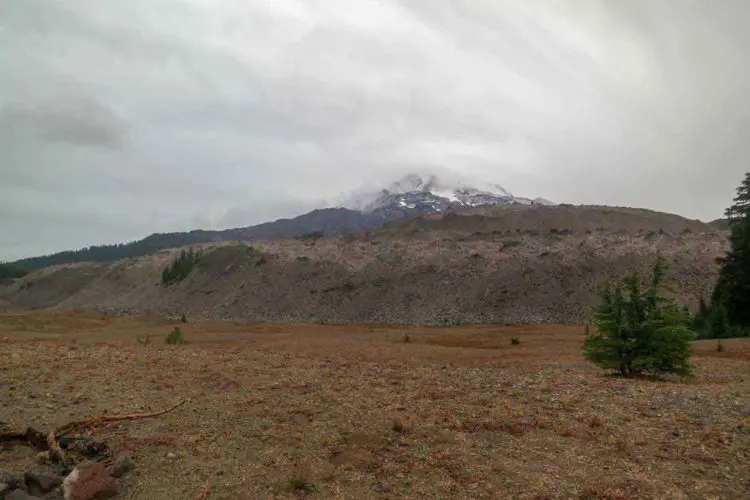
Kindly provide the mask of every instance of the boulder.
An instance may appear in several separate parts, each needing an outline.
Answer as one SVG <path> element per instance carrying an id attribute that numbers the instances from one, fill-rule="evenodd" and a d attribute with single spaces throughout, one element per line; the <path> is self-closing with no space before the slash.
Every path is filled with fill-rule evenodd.
<path id="1" fill-rule="evenodd" d="M 114 463 L 108 470 L 109 475 L 115 478 L 120 478 L 124 476 L 130 472 L 135 469 L 136 465 L 129 453 L 124 453 L 119 455 L 118 456 Z"/>
<path id="2" fill-rule="evenodd" d="M 119 489 L 119 486 L 116 479 L 110 476 L 103 465 L 98 462 L 87 461 L 80 464 L 64 479 L 63 484 L 64 496 L 65 500 L 96 500 L 110 498 L 116 495 Z"/>
<path id="3" fill-rule="evenodd" d="M 24 491 L 19 489 L 16 489 L 9 494 L 5 496 L 5 500 L 44 500 L 40 497 L 30 495 Z"/>
<path id="4" fill-rule="evenodd" d="M 26 472 L 24 476 L 28 492 L 33 495 L 38 495 L 40 496 L 50 492 L 62 484 L 62 480 L 59 476 L 55 476 L 30 472 Z"/>

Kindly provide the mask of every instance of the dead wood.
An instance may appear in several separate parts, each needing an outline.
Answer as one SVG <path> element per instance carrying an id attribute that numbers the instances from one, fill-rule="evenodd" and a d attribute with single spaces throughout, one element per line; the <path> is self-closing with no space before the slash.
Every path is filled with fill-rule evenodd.
<path id="1" fill-rule="evenodd" d="M 83 420 L 71 422 L 52 429 L 49 433 L 47 437 L 51 458 L 59 460 L 63 466 L 67 467 L 69 461 L 67 456 L 58 443 L 58 439 L 63 435 L 79 428 L 92 427 L 98 424 L 110 422 L 134 420 L 157 417 L 168 413 L 176 409 L 185 404 L 188 400 L 186 399 L 165 410 L 155 412 L 117 415 L 108 416 L 102 415 Z"/>

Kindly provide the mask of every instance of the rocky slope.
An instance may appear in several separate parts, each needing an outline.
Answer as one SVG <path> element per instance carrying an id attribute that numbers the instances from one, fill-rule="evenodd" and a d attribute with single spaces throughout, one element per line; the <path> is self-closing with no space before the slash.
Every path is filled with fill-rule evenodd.
<path id="1" fill-rule="evenodd" d="M 634 267 L 646 268 L 660 250 L 671 264 L 668 280 L 669 294 L 694 307 L 700 295 L 709 293 L 715 277 L 715 257 L 722 255 L 727 242 L 726 234 L 709 225 L 668 214 L 625 208 L 522 205 L 468 208 L 459 212 L 434 214 L 363 233 L 311 239 L 286 239 L 259 241 L 251 244 L 223 243 L 205 245 L 205 254 L 189 277 L 180 283 L 166 288 L 160 282 L 161 270 L 172 260 L 175 250 L 109 264 L 85 263 L 47 268 L 33 273 L 0 292 L 0 298 L 25 307 L 95 308 L 120 314 L 175 315 L 245 320 L 407 323 L 433 324 L 474 322 L 527 323 L 565 323 L 585 321 L 598 286 L 609 277 L 621 276 Z"/>

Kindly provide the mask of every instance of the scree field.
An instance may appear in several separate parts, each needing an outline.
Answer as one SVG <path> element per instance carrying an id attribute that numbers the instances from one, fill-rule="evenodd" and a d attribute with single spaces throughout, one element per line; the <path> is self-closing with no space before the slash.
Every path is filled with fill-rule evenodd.
<path id="1" fill-rule="evenodd" d="M 131 452 L 137 468 L 122 480 L 119 498 L 142 499 L 388 498 L 649 499 L 748 499 L 750 493 L 750 339 L 724 340 L 724 352 L 718 352 L 716 340 L 695 342 L 696 377 L 686 381 L 609 378 L 581 357 L 584 326 L 466 326 L 446 328 L 210 322 L 186 323 L 140 318 L 115 318 L 84 311 L 5 311 L 0 316 L 0 421 L 10 426 L 44 429 L 89 417 L 157 411 L 187 400 L 182 406 L 162 416 L 97 426 L 92 431 L 116 452 Z M 0 450 L 0 465 L 23 471 L 34 463 L 36 449 L 6 443 Z M 188 344 L 165 345 L 165 336 L 178 325 Z"/>

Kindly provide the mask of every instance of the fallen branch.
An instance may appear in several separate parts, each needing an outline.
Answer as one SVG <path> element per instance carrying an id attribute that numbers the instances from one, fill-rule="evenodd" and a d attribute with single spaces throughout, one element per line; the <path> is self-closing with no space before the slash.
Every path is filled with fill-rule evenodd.
<path id="1" fill-rule="evenodd" d="M 186 399 L 167 409 L 158 412 L 134 414 L 115 415 L 109 416 L 103 415 L 79 421 L 71 422 L 52 429 L 47 436 L 51 459 L 59 459 L 65 468 L 68 464 L 68 458 L 60 446 L 58 442 L 59 437 L 77 428 L 84 427 L 90 427 L 100 423 L 133 420 L 157 417 L 173 411 L 190 400 Z"/>

